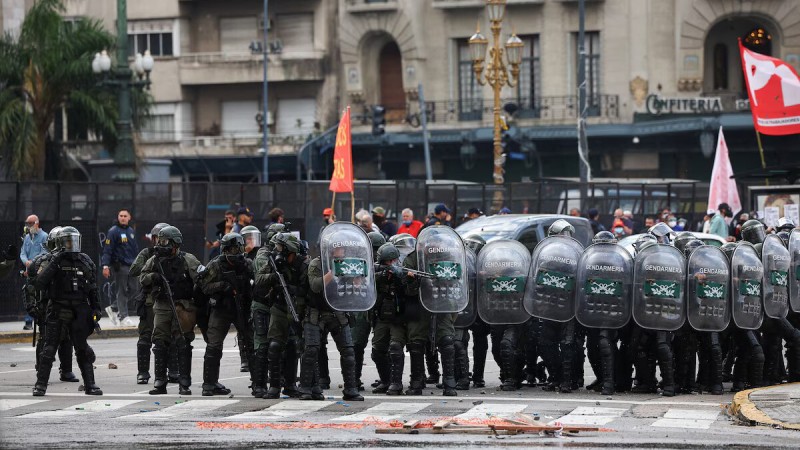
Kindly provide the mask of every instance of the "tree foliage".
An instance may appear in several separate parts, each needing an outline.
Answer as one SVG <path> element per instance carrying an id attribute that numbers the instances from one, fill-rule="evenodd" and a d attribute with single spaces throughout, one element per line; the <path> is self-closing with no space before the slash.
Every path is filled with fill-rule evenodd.
<path id="1" fill-rule="evenodd" d="M 107 140 L 115 137 L 115 124 L 118 114 L 114 94 L 99 86 L 90 64 L 98 50 L 112 48 L 115 39 L 98 20 L 86 19 L 66 23 L 61 15 L 65 11 L 61 0 L 38 0 L 28 12 L 17 38 L 8 33 L 0 39 L 0 142 L 0 146 L 10 174 L 18 180 L 42 180 L 44 176 L 46 154 L 45 146 L 55 117 L 65 106 L 82 117 L 89 131 Z"/>

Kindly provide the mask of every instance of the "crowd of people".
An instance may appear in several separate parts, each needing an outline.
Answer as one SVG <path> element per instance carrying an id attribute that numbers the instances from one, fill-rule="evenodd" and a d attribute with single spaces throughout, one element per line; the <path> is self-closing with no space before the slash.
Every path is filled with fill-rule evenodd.
<path id="1" fill-rule="evenodd" d="M 285 395 L 305 400 L 320 400 L 331 386 L 326 347 L 329 335 L 339 351 L 345 401 L 363 400 L 361 372 L 369 343 L 379 377 L 372 385 L 374 393 L 420 395 L 427 385 L 436 385 L 447 396 L 486 384 L 484 373 L 490 338 L 493 356 L 500 369 L 500 389 L 514 391 L 525 385 L 567 393 L 584 387 L 609 395 L 616 392 L 661 393 L 666 396 L 698 391 L 721 394 L 723 380 L 733 381 L 731 391 L 786 381 L 800 381 L 800 315 L 785 283 L 790 257 L 775 253 L 775 261 L 786 261 L 787 268 L 768 266 L 777 241 L 785 253 L 793 223 L 783 217 L 774 231 L 750 218 L 736 230 L 742 241 L 725 244 L 709 265 L 676 281 L 662 280 L 650 287 L 637 288 L 633 265 L 648 255 L 672 255 L 662 261 L 681 261 L 676 267 L 654 270 L 652 277 L 694 270 L 686 262 L 694 252 L 707 247 L 691 233 L 679 232 L 667 209 L 658 220 L 647 217 L 633 257 L 616 245 L 618 237 L 637 232 L 637 224 L 620 209 L 611 230 L 598 229 L 587 251 L 573 239 L 574 227 L 564 220 L 556 221 L 536 250 L 521 285 L 507 290 L 502 308 L 516 309 L 523 322 L 506 323 L 482 319 L 493 311 L 475 285 L 465 290 L 455 287 L 462 271 L 451 267 L 451 275 L 432 274 L 433 266 L 418 252 L 417 240 L 430 229 L 439 234 L 422 248 L 442 242 L 463 242 L 461 250 L 443 247 L 433 253 L 460 252 L 475 279 L 509 283 L 508 275 L 487 273 L 485 267 L 512 267 L 517 260 L 478 266 L 489 246 L 478 233 L 459 238 L 451 228 L 450 209 L 439 203 L 425 222 L 414 220 L 413 210 L 402 210 L 400 227 L 388 220 L 382 207 L 356 213 L 356 226 L 336 221 L 334 211 L 325 209 L 318 258 L 309 258 L 307 245 L 290 232 L 279 209 L 270 213 L 271 222 L 261 230 L 252 225 L 252 212 L 243 207 L 220 223 L 220 239 L 207 245 L 220 253 L 204 266 L 197 257 L 182 250 L 183 236 L 178 227 L 157 223 L 148 235 L 152 246 L 139 251 L 129 225 L 130 211 L 123 209 L 106 237 L 101 274 L 127 280 L 121 298 L 136 297 L 140 337 L 137 343 L 137 384 L 154 383 L 150 395 L 165 395 L 168 382 L 177 382 L 180 395 L 192 395 L 192 344 L 198 327 L 206 344 L 201 387 L 203 396 L 228 395 L 232 392 L 218 380 L 224 340 L 232 323 L 236 327 L 241 371 L 250 373 L 251 396 L 275 399 Z M 101 314 L 95 266 L 81 250 L 79 232 L 71 226 L 57 227 L 47 233 L 36 228 L 38 221 L 33 215 L 25 222 L 31 231 L 21 249 L 29 288 L 25 309 L 44 326 L 37 350 L 35 396 L 45 395 L 56 354 L 60 355 L 60 380 L 77 381 L 70 366 L 73 347 L 87 395 L 102 395 L 91 370 L 95 355 L 86 341 Z M 771 289 L 770 303 L 728 280 L 728 271 L 745 280 L 741 267 L 760 267 L 758 285 Z M 663 321 L 644 323 L 636 314 L 655 303 L 686 308 L 679 324 L 666 306 Z M 337 308 L 330 296 L 369 298 L 374 290 L 374 300 L 361 310 Z M 556 319 L 541 304 L 551 302 L 574 305 L 573 315 Z M 462 307 L 438 310 L 429 304 L 448 296 L 465 301 Z M 711 230 L 730 217 L 730 207 L 722 203 L 709 221 Z M 540 252 L 558 239 L 571 243 L 547 258 Z M 586 270 L 601 270 L 586 280 L 577 261 L 592 256 L 601 264 L 586 262 Z M 689 292 L 664 294 L 664 283 L 682 285 L 689 280 Z M 709 319 L 692 310 L 693 302 L 722 313 Z M 587 356 L 597 380 L 586 385 L 583 367 Z M 406 351 L 411 357 L 408 390 L 403 383 Z M 424 278 L 453 282 L 434 291 Z M 724 273 L 724 278 L 706 286 L 706 275 Z M 593 226 L 601 227 L 596 209 L 587 214 Z M 122 304 L 107 311 L 123 322 Z M 709 303 L 723 298 L 721 292 L 733 296 L 733 302 Z M 30 250 L 36 241 L 44 250 L 35 256 Z M 551 269 L 551 260 L 574 265 Z M 608 282 L 594 291 L 590 283 Z M 711 321 L 698 327 L 691 319 Z M 563 275 L 564 283 L 546 284 Z M 373 254 L 372 262 L 358 257 Z M 471 367 L 468 348 L 473 342 Z M 599 302 L 610 308 L 594 308 Z"/>

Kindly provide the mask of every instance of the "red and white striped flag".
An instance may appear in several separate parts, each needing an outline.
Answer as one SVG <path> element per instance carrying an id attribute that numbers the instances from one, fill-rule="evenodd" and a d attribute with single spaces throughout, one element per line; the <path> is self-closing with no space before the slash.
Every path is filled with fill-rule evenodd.
<path id="1" fill-rule="evenodd" d="M 731 178 L 733 174 L 729 156 L 729 151 L 723 134 L 722 127 L 720 127 L 713 169 L 711 177 L 709 190 L 708 209 L 712 209 L 716 210 L 720 203 L 727 203 L 734 214 L 742 210 L 741 203 L 735 180 Z"/>

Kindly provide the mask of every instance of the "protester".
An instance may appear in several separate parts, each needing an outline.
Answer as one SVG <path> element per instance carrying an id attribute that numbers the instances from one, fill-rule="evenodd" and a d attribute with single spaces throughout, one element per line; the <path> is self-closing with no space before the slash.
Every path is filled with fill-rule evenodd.
<path id="1" fill-rule="evenodd" d="M 647 233 L 650 228 L 656 224 L 655 216 L 649 215 L 645 217 L 644 225 L 636 231 L 636 235 L 637 234 Z"/>
<path id="2" fill-rule="evenodd" d="M 576 208 L 572 208 L 569 212 L 569 215 L 573 217 L 581 217 L 581 214 L 580 209 Z"/>
<path id="3" fill-rule="evenodd" d="M 374 224 L 371 214 L 365 210 L 361 209 L 356 213 L 355 217 L 358 225 L 363 229 L 365 233 L 376 232 L 382 233 L 378 226 Z"/>
<path id="4" fill-rule="evenodd" d="M 30 265 L 35 257 L 46 252 L 45 244 L 48 234 L 40 228 L 39 219 L 37 215 L 31 215 L 26 218 L 25 224 L 26 232 L 19 258 L 26 268 Z M 23 330 L 32 330 L 33 320 L 31 316 L 26 314 Z"/>
<path id="5" fill-rule="evenodd" d="M 252 224 L 253 220 L 254 214 L 249 208 L 245 206 L 241 206 L 237 212 L 237 222 L 233 225 L 232 232 L 236 233 L 240 233 L 241 229 L 247 226 Z"/>
<path id="6" fill-rule="evenodd" d="M 216 224 L 216 233 L 215 231 L 216 240 L 213 242 L 206 240 L 205 247 L 211 250 L 209 256 L 209 260 L 219 255 L 220 251 L 219 249 L 220 243 L 220 239 L 226 234 L 230 233 L 234 227 L 235 214 L 233 210 L 227 210 L 224 215 L 224 219 L 220 222 Z M 156 235 L 153 239 L 157 238 Z"/>
<path id="7" fill-rule="evenodd" d="M 381 231 L 387 238 L 397 234 L 397 226 L 391 221 L 386 218 L 386 213 L 383 207 L 378 206 L 372 210 L 372 214 L 373 222 L 378 226 Z"/>
<path id="8" fill-rule="evenodd" d="M 624 213 L 621 208 L 617 208 L 614 212 L 615 223 L 612 227 L 612 229 L 617 227 L 616 222 L 620 223 L 623 229 L 622 237 L 633 234 L 633 222 L 630 220 L 624 217 Z"/>
<path id="9" fill-rule="evenodd" d="M 285 215 L 284 211 L 280 208 L 276 207 L 269 211 L 268 215 L 270 220 L 269 224 L 278 223 L 282 224 L 285 223 Z"/>
<path id="10" fill-rule="evenodd" d="M 498 215 L 506 215 L 511 214 L 511 210 L 509 208 L 505 207 L 503 207 L 498 213 Z"/>
<path id="11" fill-rule="evenodd" d="M 599 213 L 596 208 L 588 209 L 588 218 L 594 234 L 596 234 L 601 231 L 606 231 L 605 227 L 599 222 Z"/>
<path id="12" fill-rule="evenodd" d="M 720 203 L 716 213 L 712 219 L 709 232 L 728 240 L 729 233 L 727 224 L 725 222 L 725 217 L 731 215 L 730 206 L 726 203 Z"/>
<path id="13" fill-rule="evenodd" d="M 452 226 L 450 220 L 450 211 L 445 204 L 438 204 L 434 209 L 432 216 L 428 219 L 424 226 L 425 227 L 437 225 L 441 225 Z"/>
<path id="14" fill-rule="evenodd" d="M 420 221 L 414 220 L 414 216 L 413 212 L 410 208 L 406 208 L 401 212 L 402 222 L 400 226 L 397 231 L 397 234 L 407 233 L 408 234 L 415 238 L 417 237 L 424 224 Z"/>
<path id="15" fill-rule="evenodd" d="M 123 208 L 118 213 L 116 224 L 107 233 L 103 248 L 101 263 L 103 267 L 103 276 L 107 279 L 111 278 L 112 272 L 116 284 L 117 292 L 116 301 L 107 307 L 106 311 L 112 321 L 116 325 L 133 326 L 134 322 L 128 317 L 129 302 L 137 297 L 140 290 L 139 281 L 134 277 L 129 276 L 130 268 L 139 252 L 138 244 L 135 238 L 134 230 L 130 225 L 132 215 L 128 209 Z"/>

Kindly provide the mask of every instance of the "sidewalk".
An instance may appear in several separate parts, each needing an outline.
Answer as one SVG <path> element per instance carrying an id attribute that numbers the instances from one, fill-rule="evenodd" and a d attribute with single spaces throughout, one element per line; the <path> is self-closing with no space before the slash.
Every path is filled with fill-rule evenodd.
<path id="1" fill-rule="evenodd" d="M 138 316 L 129 316 L 135 325 L 133 326 L 115 326 L 108 317 L 102 317 L 100 321 L 101 333 L 94 332 L 89 339 L 124 337 L 129 337 L 138 336 Z M 23 320 L 11 322 L 0 322 L 0 344 L 17 343 L 31 343 L 33 330 L 22 330 L 24 324 Z"/>
<path id="2" fill-rule="evenodd" d="M 750 425 L 764 425 L 787 429 L 800 430 L 800 383 L 785 384 L 742 391 L 735 395 L 731 405 L 731 413 Z"/>

